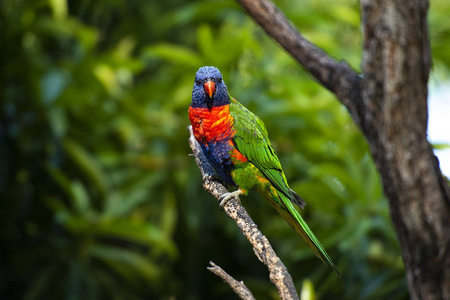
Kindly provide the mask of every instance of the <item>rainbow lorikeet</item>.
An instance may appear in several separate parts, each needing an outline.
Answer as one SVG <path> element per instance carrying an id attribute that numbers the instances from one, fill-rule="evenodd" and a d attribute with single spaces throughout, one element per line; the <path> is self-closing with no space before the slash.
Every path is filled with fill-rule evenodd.
<path id="1" fill-rule="evenodd" d="M 227 88 L 219 70 L 214 67 L 201 67 L 196 73 L 192 96 L 192 100 L 189 110 L 189 116 L 193 129 L 194 136 L 199 143 L 205 155 L 221 179 L 229 186 L 237 186 L 239 190 L 227 194 L 222 198 L 221 205 L 236 195 L 247 194 L 249 189 L 254 188 L 268 200 L 321 260 L 328 263 L 339 274 L 338 270 L 328 254 L 295 208 L 293 203 L 302 208 L 307 204 L 294 191 L 290 189 L 276 153 L 270 142 L 266 128 L 260 119 L 228 94 Z"/>

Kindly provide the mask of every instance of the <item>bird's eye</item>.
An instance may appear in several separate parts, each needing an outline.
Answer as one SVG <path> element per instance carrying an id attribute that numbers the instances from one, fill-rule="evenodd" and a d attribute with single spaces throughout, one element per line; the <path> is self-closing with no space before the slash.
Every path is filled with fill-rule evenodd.
<path id="1" fill-rule="evenodd" d="M 222 78 L 218 78 L 218 82 L 221 83 L 223 81 Z"/>
<path id="2" fill-rule="evenodd" d="M 201 84 L 201 81 L 199 80 L 195 80 L 195 83 L 199 85 Z"/>

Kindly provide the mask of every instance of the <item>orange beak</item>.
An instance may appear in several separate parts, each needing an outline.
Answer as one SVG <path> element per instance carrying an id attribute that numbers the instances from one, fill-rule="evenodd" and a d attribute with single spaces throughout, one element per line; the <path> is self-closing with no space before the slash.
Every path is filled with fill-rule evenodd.
<path id="1" fill-rule="evenodd" d="M 213 81 L 209 80 L 208 81 L 204 83 L 204 89 L 205 91 L 209 96 L 211 99 L 214 94 L 216 89 L 215 87 L 215 83 Z"/>

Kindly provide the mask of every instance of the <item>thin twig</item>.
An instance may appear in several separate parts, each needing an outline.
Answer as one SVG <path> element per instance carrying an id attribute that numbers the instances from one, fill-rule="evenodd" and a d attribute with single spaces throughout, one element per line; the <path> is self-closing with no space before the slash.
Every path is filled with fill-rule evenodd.
<path id="1" fill-rule="evenodd" d="M 244 300 L 255 300 L 255 299 L 251 292 L 245 285 L 242 281 L 238 281 L 231 276 L 227 273 L 220 267 L 211 261 L 210 262 L 211 267 L 206 268 L 216 275 L 222 278 L 223 281 L 228 284 L 239 297 Z"/>
<path id="2" fill-rule="evenodd" d="M 269 276 L 271 281 L 277 288 L 281 299 L 299 299 L 291 276 L 282 262 L 273 249 L 268 240 L 258 229 L 256 225 L 241 204 L 239 198 L 237 197 L 229 200 L 223 207 L 226 214 L 235 221 L 239 228 L 252 245 L 259 260 L 263 262 L 267 267 L 270 274 Z M 228 192 L 224 185 L 219 182 L 215 181 L 209 179 L 214 172 L 214 170 L 207 160 L 193 134 L 192 130 L 192 126 L 187 126 L 190 133 L 189 143 L 194 154 L 202 176 L 204 178 L 203 185 L 204 189 L 214 196 L 219 202 L 222 196 Z"/>

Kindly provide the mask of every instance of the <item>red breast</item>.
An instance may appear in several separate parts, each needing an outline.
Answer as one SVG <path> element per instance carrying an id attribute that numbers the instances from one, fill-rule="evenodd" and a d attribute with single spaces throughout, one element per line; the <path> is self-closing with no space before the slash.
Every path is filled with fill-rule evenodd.
<path id="1" fill-rule="evenodd" d="M 232 127 L 234 119 L 229 112 L 229 105 L 225 105 L 221 106 L 213 107 L 211 109 L 205 108 L 197 108 L 189 107 L 189 116 L 195 137 L 200 142 L 207 143 L 231 138 L 234 133 Z"/>

